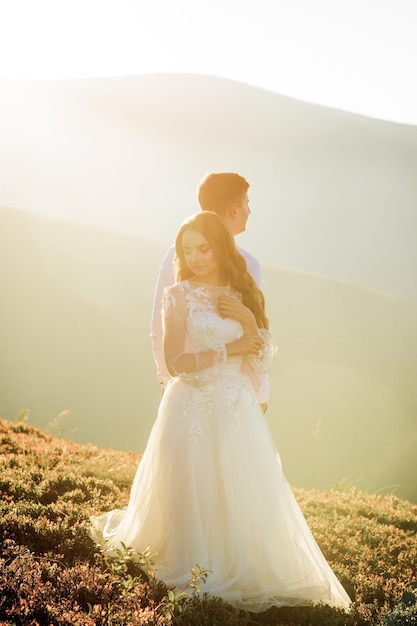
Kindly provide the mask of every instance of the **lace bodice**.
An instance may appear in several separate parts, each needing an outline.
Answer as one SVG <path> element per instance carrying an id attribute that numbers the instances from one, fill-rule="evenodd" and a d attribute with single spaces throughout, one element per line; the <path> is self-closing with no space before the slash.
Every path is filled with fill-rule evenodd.
<path id="1" fill-rule="evenodd" d="M 188 346 L 192 351 L 210 349 L 216 349 L 225 344 L 236 340 L 241 337 L 243 331 L 240 323 L 229 318 L 222 318 L 217 311 L 217 299 L 219 295 L 234 295 L 228 286 L 216 287 L 185 281 L 178 285 L 178 290 L 171 290 L 169 299 L 167 303 L 168 307 L 175 304 L 175 298 L 182 298 L 187 312 L 186 321 L 186 327 Z M 166 314 L 172 313 L 166 310 Z M 179 306 L 176 311 L 179 312 Z"/>
<path id="2" fill-rule="evenodd" d="M 176 359 L 184 353 L 195 355 L 195 372 L 204 369 L 199 361 L 199 354 L 208 350 L 217 352 L 217 358 L 213 360 L 213 365 L 218 365 L 226 362 L 226 354 L 225 345 L 238 339 L 243 335 L 243 329 L 239 322 L 230 318 L 222 318 L 217 309 L 217 300 L 220 295 L 229 295 L 240 299 L 240 295 L 228 286 L 214 286 L 192 281 L 183 281 L 165 290 L 163 301 L 163 317 L 165 325 L 169 324 L 171 331 L 170 335 L 177 345 L 171 352 Z M 254 371 L 260 372 L 268 369 L 273 352 L 272 339 L 268 331 L 259 330 L 264 342 L 264 348 L 257 357 L 245 357 Z M 242 362 L 242 357 L 229 357 L 228 362 L 239 367 Z M 177 372 L 181 376 L 185 373 Z"/>

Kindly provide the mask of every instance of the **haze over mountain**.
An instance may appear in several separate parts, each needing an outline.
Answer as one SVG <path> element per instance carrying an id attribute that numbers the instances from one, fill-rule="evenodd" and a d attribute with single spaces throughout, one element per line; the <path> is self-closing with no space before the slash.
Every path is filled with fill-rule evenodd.
<path id="1" fill-rule="evenodd" d="M 0 377 L 0 415 L 11 420 L 26 406 L 33 424 L 44 427 L 62 411 L 69 410 L 63 435 L 85 442 L 143 451 L 160 399 L 149 337 L 149 321 L 159 262 L 183 219 L 198 209 L 195 188 L 206 171 L 240 171 L 250 182 L 251 214 L 247 231 L 237 241 L 261 259 L 269 317 L 279 348 L 271 374 L 272 391 L 267 416 L 290 481 L 297 486 L 326 488 L 343 479 L 366 489 L 397 489 L 397 494 L 417 501 L 416 480 L 417 252 L 415 241 L 417 206 L 417 128 L 367 118 L 296 101 L 228 80 L 190 75 L 150 75 L 133 77 L 61 81 L 0 81 Z"/>
<path id="2" fill-rule="evenodd" d="M 261 261 L 344 279 L 407 298 L 417 299 L 417 248 L 414 241 L 417 223 L 417 128 L 364 117 L 301 102 L 226 79 L 191 75 L 158 75 L 59 81 L 0 81 L 0 201 L 3 205 L 68 217 L 133 233 L 169 244 L 183 218 L 198 209 L 195 188 L 206 171 L 237 170 L 249 179 L 252 214 L 247 232 L 238 241 L 258 256 Z"/>
<path id="3" fill-rule="evenodd" d="M 63 411 L 69 411 L 53 434 L 63 429 L 63 436 L 81 442 L 142 452 L 157 412 L 160 396 L 149 336 L 149 320 L 155 282 L 163 246 L 138 237 L 4 207 L 0 212 L 0 416 L 13 421 L 23 408 L 30 408 L 30 423 L 45 428 Z M 349 283 L 297 271 L 263 265 L 264 285 L 271 327 L 279 349 L 270 375 L 271 391 L 267 419 L 280 452 L 288 479 L 296 486 L 328 488 L 339 482 L 371 490 L 395 491 L 400 496 L 417 501 L 415 477 L 417 470 L 415 417 L 417 409 L 417 303 L 388 296 Z"/>

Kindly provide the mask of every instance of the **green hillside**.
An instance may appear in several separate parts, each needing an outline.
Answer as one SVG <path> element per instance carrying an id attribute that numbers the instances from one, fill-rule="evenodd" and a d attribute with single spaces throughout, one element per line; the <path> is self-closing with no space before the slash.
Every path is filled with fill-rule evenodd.
<path id="1" fill-rule="evenodd" d="M 403 300 L 347 282 L 333 280 L 312 274 L 266 267 L 263 272 L 265 293 L 273 332 L 279 349 L 270 376 L 272 391 L 269 418 L 289 479 L 298 486 L 328 488 L 339 482 L 373 491 L 394 492 L 417 502 L 417 488 L 415 480 L 417 473 L 417 432 L 415 427 L 417 411 L 417 306 L 415 302 Z"/>
<path id="2" fill-rule="evenodd" d="M 44 429 L 60 415 L 64 437 L 75 441 L 142 452 L 157 412 L 160 395 L 149 337 L 149 322 L 158 267 L 165 249 L 163 245 L 118 232 L 4 208 L 0 212 L 0 415 L 12 421 L 24 407 L 29 409 L 31 422 Z M 272 329 L 279 349 L 271 373 L 271 394 L 267 416 L 289 480 L 295 487 L 328 489 L 336 484 L 389 493 L 417 502 L 417 470 L 415 417 L 417 413 L 417 304 L 344 282 L 284 268 L 265 266 L 263 270 L 267 307 Z"/>

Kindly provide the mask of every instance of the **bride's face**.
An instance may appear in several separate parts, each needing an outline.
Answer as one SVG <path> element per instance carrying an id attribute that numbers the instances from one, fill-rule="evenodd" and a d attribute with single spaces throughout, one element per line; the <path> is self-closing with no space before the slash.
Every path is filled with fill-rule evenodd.
<path id="1" fill-rule="evenodd" d="M 213 250 L 205 237 L 201 234 L 191 229 L 187 229 L 182 236 L 182 245 L 186 264 L 191 271 L 197 278 L 203 282 L 214 284 L 218 284 L 219 274 L 219 265 Z"/>

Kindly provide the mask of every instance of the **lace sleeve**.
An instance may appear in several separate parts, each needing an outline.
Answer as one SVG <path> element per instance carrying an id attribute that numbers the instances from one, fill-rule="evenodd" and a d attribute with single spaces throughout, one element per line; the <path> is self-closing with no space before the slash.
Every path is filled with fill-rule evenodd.
<path id="1" fill-rule="evenodd" d="M 175 377 L 178 373 L 176 367 L 176 362 L 179 356 L 184 352 L 186 335 L 186 311 L 185 304 L 179 290 L 174 286 L 163 289 L 162 310 L 163 334 L 163 349 L 165 362 L 170 375 Z"/>
<path id="2" fill-rule="evenodd" d="M 266 373 L 270 368 L 272 364 L 272 360 L 277 350 L 277 347 L 274 342 L 272 335 L 269 330 L 263 329 L 259 329 L 258 332 L 263 341 L 263 346 L 257 355 L 247 355 L 245 358 L 252 370 L 258 374 Z"/>
<path id="3" fill-rule="evenodd" d="M 218 364 L 223 363 L 227 357 L 225 345 L 211 345 L 205 350 L 199 351 L 193 348 L 187 333 L 187 318 L 188 312 L 183 291 L 180 283 L 164 290 L 162 311 L 163 319 L 163 341 L 165 362 L 171 377 L 185 377 Z"/>
<path id="4" fill-rule="evenodd" d="M 165 363 L 163 349 L 163 327 L 162 316 L 163 294 L 165 287 L 175 284 L 173 268 L 173 262 L 175 251 L 173 245 L 168 250 L 161 264 L 154 296 L 154 300 L 150 326 L 150 333 L 153 350 L 153 354 L 157 369 L 157 375 L 162 385 L 165 386 L 169 380 L 170 376 Z"/>

